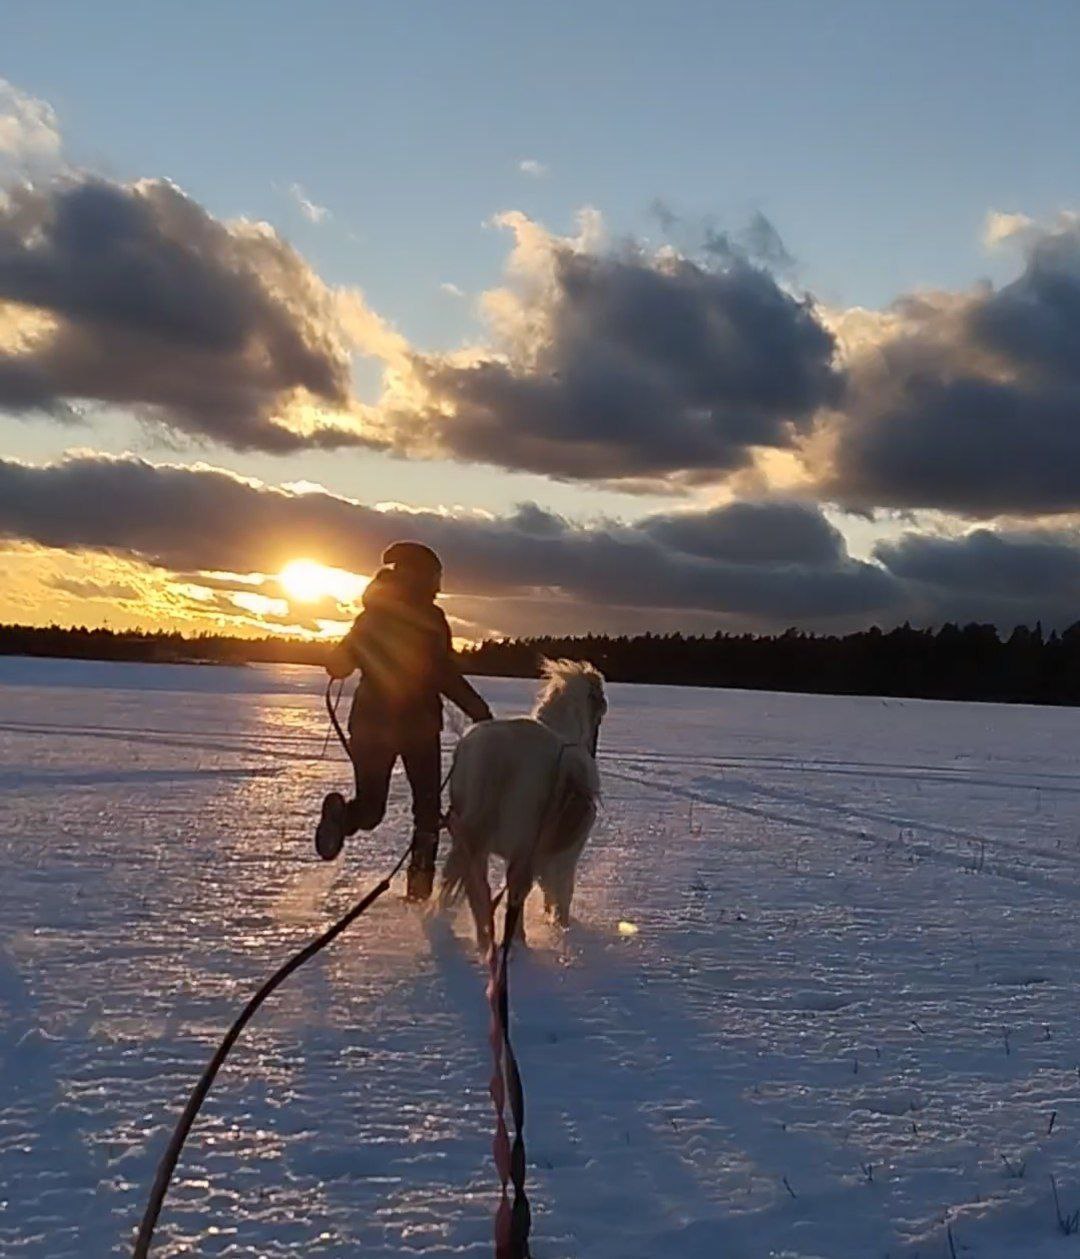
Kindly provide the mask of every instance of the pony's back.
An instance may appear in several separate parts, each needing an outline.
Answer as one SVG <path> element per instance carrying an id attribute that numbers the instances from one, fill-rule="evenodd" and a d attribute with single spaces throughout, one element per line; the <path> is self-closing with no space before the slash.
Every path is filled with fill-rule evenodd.
<path id="1" fill-rule="evenodd" d="M 535 842 L 536 818 L 542 814 L 554 783 L 561 741 L 551 729 L 531 717 L 488 721 L 472 727 L 457 745 L 450 777 L 450 815 L 455 838 L 459 831 L 473 846 L 482 840 L 485 850 L 510 860 L 521 844 Z"/>

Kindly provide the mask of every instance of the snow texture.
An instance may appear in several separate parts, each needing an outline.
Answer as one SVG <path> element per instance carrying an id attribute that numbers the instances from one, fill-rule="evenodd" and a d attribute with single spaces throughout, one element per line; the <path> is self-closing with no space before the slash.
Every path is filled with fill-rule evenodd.
<path id="1" fill-rule="evenodd" d="M 1080 1244 L 1057 1223 L 1050 1176 L 1066 1218 L 1080 1207 L 1080 1009 L 1076 1000 L 1080 886 L 1080 713 L 1074 710 L 614 686 L 600 748 L 606 807 L 581 865 L 574 926 L 561 936 L 530 906 L 531 947 L 512 964 L 513 1029 L 524 1076 L 536 1259 L 927 1259 L 1073 1256 Z M 298 668 L 199 668 L 0 660 L 0 1254 L 11 1259 L 124 1256 L 177 1110 L 237 1007 L 280 961 L 347 907 L 389 867 L 407 837 L 404 783 L 397 781 L 388 821 L 328 866 L 313 857 L 309 835 L 322 793 L 348 781 L 339 750 L 320 758 L 325 727 L 318 673 Z M 163 1214 L 154 1255 L 277 1259 L 282 1256 L 489 1256 L 495 1199 L 484 971 L 470 944 L 467 917 L 425 914 L 389 897 L 274 995 L 239 1042 L 192 1132 Z M 532 696 L 529 683 L 481 680 L 499 712 L 522 712 Z"/>

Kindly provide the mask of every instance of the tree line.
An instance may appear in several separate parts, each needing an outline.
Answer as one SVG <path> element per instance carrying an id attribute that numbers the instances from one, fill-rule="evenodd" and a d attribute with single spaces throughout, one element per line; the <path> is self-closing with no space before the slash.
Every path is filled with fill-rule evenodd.
<path id="1" fill-rule="evenodd" d="M 327 642 L 275 636 L 251 638 L 205 633 L 186 636 L 177 631 L 116 630 L 105 627 L 37 627 L 13 624 L 0 624 L 0 655 L 16 655 L 159 663 L 242 664 L 259 662 L 270 663 L 323 664 L 328 649 Z"/>
<path id="2" fill-rule="evenodd" d="M 590 660 L 612 681 L 812 692 L 1080 705 L 1080 621 L 1061 634 L 1020 626 L 1004 637 L 990 624 L 946 624 L 935 630 L 913 628 L 907 624 L 887 632 L 876 628 L 840 636 L 810 634 L 793 629 L 777 635 L 715 633 L 711 636 L 687 636 L 678 633 L 619 636 L 542 637 L 483 641 L 461 655 L 469 673 L 508 676 L 535 676 L 541 656 Z"/>
<path id="3" fill-rule="evenodd" d="M 946 624 L 935 630 L 913 628 L 907 624 L 889 631 L 874 628 L 841 636 L 811 634 L 792 629 L 777 635 L 715 633 L 710 636 L 647 633 L 634 636 L 595 635 L 485 640 L 459 653 L 465 670 L 478 675 L 535 677 L 544 656 L 591 660 L 612 681 L 813 692 L 1080 705 L 1080 620 L 1061 634 L 1021 625 L 1004 636 L 991 624 Z M 326 641 L 279 637 L 247 638 L 205 633 L 187 637 L 175 631 L 116 631 L 106 628 L 0 625 L 0 654 L 175 663 L 287 663 L 322 665 L 330 647 Z"/>

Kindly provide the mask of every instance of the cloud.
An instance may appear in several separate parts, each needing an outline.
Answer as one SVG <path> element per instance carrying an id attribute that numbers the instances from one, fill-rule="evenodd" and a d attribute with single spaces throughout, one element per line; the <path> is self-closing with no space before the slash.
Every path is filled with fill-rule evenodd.
<path id="1" fill-rule="evenodd" d="M 290 195 L 299 208 L 302 214 L 311 222 L 317 225 L 321 224 L 328 220 L 331 216 L 329 209 L 312 201 L 307 195 L 303 187 L 298 183 L 291 183 L 288 190 Z"/>
<path id="2" fill-rule="evenodd" d="M 850 559 L 839 536 L 811 505 L 780 503 L 735 504 L 701 513 L 663 514 L 631 524 L 607 521 L 578 525 L 530 504 L 505 517 L 392 509 L 379 511 L 325 492 L 291 493 L 210 468 L 155 465 L 135 458 L 82 455 L 40 467 L 0 460 L 0 536 L 54 548 L 115 552 L 183 574 L 275 572 L 300 553 L 351 572 L 371 573 L 387 543 L 400 536 L 415 537 L 435 546 L 446 559 L 448 587 L 457 598 L 535 600 L 538 607 L 559 599 L 569 608 L 637 609 L 644 627 L 659 612 L 703 613 L 773 626 L 801 623 L 860 623 L 893 607 L 899 586 L 882 568 Z"/>
<path id="3" fill-rule="evenodd" d="M 872 562 L 853 560 L 839 531 L 810 503 L 778 499 L 732 502 L 702 510 L 656 513 L 628 523 L 608 519 L 578 524 L 530 503 L 505 516 L 369 507 L 321 490 L 286 491 L 206 466 L 157 465 L 136 458 L 85 454 L 40 467 L 0 459 L 0 538 L 14 545 L 44 547 L 69 561 L 54 565 L 53 587 L 90 600 L 116 598 L 134 616 L 133 585 L 163 617 L 241 618 L 247 629 L 317 628 L 348 616 L 338 598 L 287 608 L 288 590 L 274 575 L 300 554 L 351 573 L 371 573 L 390 540 L 412 536 L 437 548 L 446 563 L 448 609 L 465 632 L 494 631 L 502 633 L 660 630 L 779 630 L 789 626 L 834 631 L 900 623 L 993 622 L 1003 628 L 1036 620 L 1061 628 L 1075 621 L 1080 597 L 1080 529 L 979 528 L 953 536 L 913 532 L 876 544 Z M 100 577 L 83 562 L 94 555 L 108 566 Z M 124 584 L 129 593 L 109 595 L 109 583 Z"/>
<path id="4" fill-rule="evenodd" d="M 1080 509 L 1080 216 L 1068 214 L 1049 227 L 1024 229 L 1025 266 L 1016 280 L 996 290 L 986 285 L 964 294 L 932 293 L 905 298 L 876 322 L 864 318 L 860 336 L 847 364 L 847 385 L 841 408 L 823 425 L 830 468 L 820 480 L 819 491 L 852 507 L 933 507 L 977 516 L 1060 513 Z"/>
<path id="5" fill-rule="evenodd" d="M 817 507 L 808 503 L 777 501 L 743 501 L 704 511 L 652 515 L 644 518 L 637 527 L 663 545 L 683 553 L 747 564 L 802 564 L 815 568 L 842 564 L 846 556 L 846 545 L 840 532 L 828 522 Z"/>
<path id="6" fill-rule="evenodd" d="M 441 292 L 449 296 L 457 298 L 462 298 L 466 296 L 464 290 L 459 286 L 452 282 L 442 282 L 439 286 Z"/>
<path id="7" fill-rule="evenodd" d="M 757 447 L 789 448 L 820 407 L 836 398 L 840 382 L 833 365 L 834 341 L 808 301 L 784 291 L 768 271 L 734 254 L 705 263 L 664 248 L 654 252 L 632 243 L 609 248 L 598 215 L 585 214 L 577 238 L 556 237 L 519 212 L 496 220 L 515 234 L 506 285 L 484 296 L 492 344 L 450 355 L 413 354 L 399 390 L 390 389 L 380 403 L 388 442 L 406 453 L 435 454 L 571 479 L 641 483 L 667 478 L 691 483 L 717 480 L 748 465 Z"/>
<path id="8" fill-rule="evenodd" d="M 993 622 L 1006 627 L 1040 618 L 1046 623 L 1060 627 L 1075 622 L 1080 606 L 1080 533 L 1075 530 L 1028 530 L 979 528 L 955 538 L 908 532 L 895 541 L 877 543 L 874 556 L 897 578 L 907 585 L 915 614 L 936 622 L 943 620 Z"/>
<path id="9" fill-rule="evenodd" d="M 668 243 L 612 240 L 597 212 L 583 210 L 577 234 L 560 237 L 518 211 L 494 219 L 514 237 L 503 283 L 481 295 L 484 337 L 451 353 L 425 353 L 370 308 L 358 291 L 333 289 L 266 223 L 219 219 L 164 179 L 123 183 L 69 170 L 37 184 L 18 181 L 0 195 L 0 411 L 78 423 L 100 405 L 122 408 L 177 439 L 282 455 L 310 448 L 374 448 L 409 457 L 451 459 L 641 492 L 679 494 L 708 483 L 765 493 L 783 487 L 855 510 L 930 507 L 978 518 L 1080 511 L 1080 214 L 1065 213 L 1043 226 L 1016 212 L 990 214 L 985 239 L 1018 246 L 1023 270 L 1010 285 L 906 295 L 884 311 L 828 310 L 791 286 L 791 256 L 771 223 L 760 212 L 737 231 L 688 220 L 659 201 L 653 208 Z M 52 109 L 0 81 L 0 145 L 10 154 L 58 156 L 60 135 Z M 372 406 L 356 399 L 352 373 L 357 353 L 381 360 L 384 387 Z M 290 191 L 314 222 L 326 214 L 297 183 Z"/>
<path id="10" fill-rule="evenodd" d="M 898 576 L 956 590 L 975 590 L 1017 598 L 1068 593 L 1075 599 L 1080 590 L 1080 536 L 1048 531 L 995 531 L 980 527 L 957 539 L 909 532 L 896 541 L 878 543 L 875 554 Z"/>
<path id="11" fill-rule="evenodd" d="M 138 600 L 145 596 L 145 592 L 132 582 L 71 578 L 62 574 L 53 578 L 49 583 L 53 588 L 81 599 L 102 600 L 110 602 L 129 602 Z"/>
<path id="12" fill-rule="evenodd" d="M 62 143 L 57 116 L 49 104 L 22 92 L 7 80 L 0 78 L 0 155 L 18 162 L 32 162 L 58 158 Z"/>
<path id="13" fill-rule="evenodd" d="M 984 247 L 993 249 L 1006 242 L 1028 233 L 1035 225 L 1033 220 L 1026 214 L 996 211 L 990 211 L 985 220 L 982 239 Z"/>
<path id="14" fill-rule="evenodd" d="M 0 311 L 33 326 L 16 349 L 0 347 L 0 408 L 68 415 L 83 401 L 121 404 L 176 431 L 239 449 L 282 453 L 303 448 L 372 444 L 351 393 L 351 351 L 365 334 L 373 339 L 380 322 L 369 313 L 364 331 L 360 297 L 329 290 L 296 252 L 263 223 L 219 221 L 170 182 L 151 179 L 128 185 L 75 175 L 39 187 L 14 187 L 0 203 Z"/>
<path id="15" fill-rule="evenodd" d="M 689 217 L 676 211 L 663 199 L 656 197 L 649 207 L 651 216 L 657 221 L 666 237 L 683 253 L 692 256 L 700 254 L 725 262 L 733 260 L 755 264 L 779 272 L 790 271 L 796 263 L 774 225 L 760 210 L 754 212 L 744 226 L 733 230 L 719 227 L 711 217 Z"/>
<path id="16" fill-rule="evenodd" d="M 522 173 L 532 178 L 543 178 L 547 176 L 549 172 L 549 167 L 536 159 L 530 158 L 526 158 L 518 162 L 518 170 Z"/>

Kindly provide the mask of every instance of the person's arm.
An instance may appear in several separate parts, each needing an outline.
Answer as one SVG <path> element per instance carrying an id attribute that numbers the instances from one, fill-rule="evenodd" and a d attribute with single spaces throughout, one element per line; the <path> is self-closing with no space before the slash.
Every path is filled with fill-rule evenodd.
<path id="1" fill-rule="evenodd" d="M 353 625 L 341 641 L 332 647 L 326 659 L 325 666 L 331 677 L 337 679 L 347 678 L 359 665 L 359 645 L 362 632 L 361 623 L 363 613 L 355 619 Z"/>
<path id="2" fill-rule="evenodd" d="M 444 643 L 444 658 L 442 663 L 440 689 L 442 695 L 459 708 L 474 722 L 478 722 L 492 719 L 493 715 L 487 703 L 463 675 L 454 653 L 449 627 L 443 615 Z"/>

